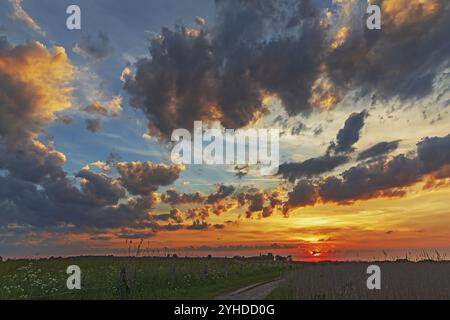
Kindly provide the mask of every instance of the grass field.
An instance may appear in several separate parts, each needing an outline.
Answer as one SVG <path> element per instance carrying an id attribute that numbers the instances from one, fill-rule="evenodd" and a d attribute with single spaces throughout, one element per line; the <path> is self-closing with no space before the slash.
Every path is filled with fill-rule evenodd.
<path id="1" fill-rule="evenodd" d="M 336 263 L 332 262 L 312 263 L 305 263 L 298 267 L 283 280 L 282 284 L 269 295 L 266 299 L 301 300 L 325 300 L 362 299 L 366 300 L 377 299 L 385 300 L 424 299 L 450 299 L 450 262 L 428 261 L 416 262 L 397 261 L 393 262 L 380 262 L 364 263 L 356 262 Z M 372 264 L 378 265 L 381 270 L 381 290 L 368 290 L 366 284 L 368 276 L 367 267 Z"/>
<path id="2" fill-rule="evenodd" d="M 76 258 L 67 258 L 32 260 L 12 260 L 0 263 L 0 299 L 209 299 L 221 293 L 230 291 L 259 282 L 277 278 L 294 269 L 294 263 L 283 261 L 277 262 L 267 259 L 211 258 L 162 258 L 142 257 L 138 258 L 100 257 L 78 257 Z M 68 290 L 66 286 L 67 277 L 66 270 L 69 265 L 78 265 L 81 269 L 81 290 Z"/>
<path id="3" fill-rule="evenodd" d="M 361 262 L 329 262 L 311 263 L 280 261 L 275 261 L 266 257 L 260 258 L 171 258 L 149 257 L 78 257 L 34 260 L 11 260 L 0 263 L 0 299 L 210 299 L 217 296 L 249 285 L 274 279 L 283 278 L 281 283 L 266 299 L 308 300 L 313 299 L 450 299 L 450 261 L 424 261 L 420 262 L 398 261 L 365 263 Z M 368 275 L 366 271 L 369 264 L 375 264 L 381 267 L 381 290 L 368 290 L 366 286 Z M 66 286 L 67 277 L 66 270 L 69 265 L 78 265 L 81 269 L 81 290 L 68 290 Z"/>

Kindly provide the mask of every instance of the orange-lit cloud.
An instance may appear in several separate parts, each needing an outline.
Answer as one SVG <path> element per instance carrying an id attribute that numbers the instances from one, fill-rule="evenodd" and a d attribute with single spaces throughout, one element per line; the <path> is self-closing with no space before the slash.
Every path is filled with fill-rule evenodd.
<path id="1" fill-rule="evenodd" d="M 88 106 L 84 109 L 85 112 L 96 115 L 105 116 L 118 117 L 122 109 L 122 97 L 118 96 L 114 96 L 111 100 L 104 104 L 101 102 L 97 100 L 94 101 Z"/>
<path id="2" fill-rule="evenodd" d="M 343 43 L 344 44 L 348 37 L 350 32 L 350 30 L 348 26 L 342 26 L 342 27 L 338 29 L 330 46 L 331 46 L 332 49 L 336 49 L 340 47 Z"/>
<path id="3" fill-rule="evenodd" d="M 36 42 L 13 47 L 8 50 L 0 50 L 0 75 L 7 77 L 8 81 L 18 87 L 26 97 L 26 101 L 15 101 L 13 96 L 7 100 L 14 105 L 7 107 L 3 106 L 2 109 L 9 108 L 7 118 L 16 117 L 13 115 L 18 115 L 16 119 L 9 119 L 15 122 L 23 122 L 24 128 L 17 128 L 14 130 L 30 130 L 37 134 L 42 127 L 39 126 L 34 129 L 33 124 L 44 125 L 55 119 L 55 113 L 62 111 L 71 107 L 71 103 L 70 94 L 72 90 L 70 83 L 74 74 L 75 70 L 68 60 L 65 50 L 61 47 L 55 47 L 50 51 L 41 43 Z"/>
<path id="4" fill-rule="evenodd" d="M 0 80 L 2 89 L 0 96 L 0 135 L 3 139 L 3 145 L 1 145 L 0 167 L 8 170 L 12 173 L 32 181 L 36 181 L 48 175 L 63 175 L 62 166 L 66 160 L 63 154 L 55 150 L 50 146 L 46 146 L 36 140 L 43 129 L 56 118 L 55 114 L 71 107 L 71 101 L 70 94 L 72 90 L 70 83 L 75 71 L 62 47 L 55 47 L 50 51 L 41 43 L 37 42 L 14 46 L 5 39 L 1 39 L 0 52 Z"/>
<path id="5" fill-rule="evenodd" d="M 416 25 L 422 25 L 437 17 L 443 7 L 447 4 L 440 0 L 383 0 L 381 3 L 381 9 L 383 14 L 383 18 L 387 20 L 386 30 L 391 31 L 393 27 L 395 30 L 412 28 Z"/>

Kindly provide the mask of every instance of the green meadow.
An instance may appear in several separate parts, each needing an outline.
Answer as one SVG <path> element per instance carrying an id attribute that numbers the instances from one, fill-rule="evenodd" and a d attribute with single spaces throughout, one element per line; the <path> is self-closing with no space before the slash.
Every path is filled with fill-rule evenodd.
<path id="1" fill-rule="evenodd" d="M 281 277 L 295 267 L 294 263 L 286 261 L 276 261 L 266 258 L 200 258 L 120 257 L 75 257 L 73 258 L 58 258 L 34 260 L 11 260 L 0 263 L 0 299 L 210 299 L 220 294 L 232 291 L 253 284 L 274 279 Z M 65 272 L 70 265 L 78 265 L 81 270 L 81 290 L 68 290 L 66 284 L 67 279 L 70 275 Z"/>

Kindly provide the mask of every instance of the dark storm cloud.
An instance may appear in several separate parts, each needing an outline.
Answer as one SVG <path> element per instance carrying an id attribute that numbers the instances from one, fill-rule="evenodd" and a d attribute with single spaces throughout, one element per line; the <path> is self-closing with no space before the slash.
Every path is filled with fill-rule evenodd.
<path id="1" fill-rule="evenodd" d="M 450 164 L 450 135 L 444 137 L 439 137 L 427 138 L 418 143 L 417 147 L 418 159 L 421 164 L 421 173 L 426 174 L 439 170 L 443 167 Z"/>
<path id="2" fill-rule="evenodd" d="M 299 163 L 285 163 L 280 166 L 277 175 L 280 175 L 291 182 L 295 182 L 298 178 L 309 178 L 320 175 L 324 173 L 329 172 L 340 166 L 349 162 L 350 158 L 345 154 L 353 150 L 352 146 L 360 139 L 360 132 L 364 125 L 364 120 L 368 115 L 366 110 L 359 113 L 352 113 L 345 122 L 344 127 L 337 132 L 336 142 L 331 142 L 324 156 L 309 159 Z"/>
<path id="3" fill-rule="evenodd" d="M 309 178 L 327 172 L 331 171 L 336 168 L 348 162 L 349 160 L 348 156 L 338 155 L 331 155 L 327 154 L 323 156 L 316 158 L 312 158 L 300 163 L 286 163 L 282 164 L 279 168 L 278 175 L 282 175 L 286 179 L 292 182 L 299 178 L 305 177 Z"/>
<path id="4" fill-rule="evenodd" d="M 206 207 L 192 208 L 188 209 L 187 213 L 186 214 L 186 218 L 195 221 L 205 221 L 210 215 L 210 207 L 208 207 L 204 206 Z"/>
<path id="5" fill-rule="evenodd" d="M 419 1 L 378 0 L 372 2 L 380 5 L 382 10 L 382 28 L 379 32 L 365 29 L 364 20 L 354 22 L 350 27 L 350 33 L 347 40 L 342 46 L 331 52 L 326 61 L 327 71 L 335 85 L 344 84 L 350 88 L 361 89 L 361 93 L 368 92 L 375 92 L 385 98 L 397 97 L 403 100 L 422 97 L 431 92 L 434 78 L 449 63 L 448 58 L 450 54 L 450 45 L 447 39 L 450 28 L 450 8 L 447 0 Z"/>
<path id="6" fill-rule="evenodd" d="M 82 191 L 87 195 L 99 200 L 96 201 L 102 205 L 114 205 L 122 198 L 126 196 L 125 190 L 121 184 L 116 180 L 101 173 L 99 174 L 89 170 L 82 170 L 75 176 L 78 178 L 82 178 L 81 183 L 80 181 Z"/>
<path id="7" fill-rule="evenodd" d="M 352 113 L 346 121 L 344 126 L 338 133 L 336 139 L 336 143 L 333 143 L 330 147 L 330 149 L 338 153 L 346 153 L 352 151 L 352 147 L 355 143 L 359 141 L 360 136 L 360 132 L 364 125 L 364 122 L 368 114 L 365 110 L 359 113 Z"/>
<path id="8" fill-rule="evenodd" d="M 52 209 L 44 191 L 38 189 L 35 184 L 9 176 L 0 176 L 0 226 L 6 226 L 9 224 L 15 223 L 19 225 L 45 225 L 53 222 L 52 214 L 48 209 Z"/>
<path id="9" fill-rule="evenodd" d="M 149 211 L 153 208 L 156 203 L 155 198 L 151 195 L 147 197 L 139 197 L 126 199 L 122 197 L 124 191 L 117 181 L 110 178 L 85 171 L 86 172 L 79 174 L 89 179 L 81 180 L 81 189 L 74 185 L 73 181 L 66 179 L 60 179 L 48 182 L 43 185 L 43 190 L 38 190 L 45 195 L 47 208 L 43 210 L 37 207 L 35 214 L 38 216 L 44 213 L 52 213 L 52 219 L 45 224 L 39 224 L 36 226 L 55 226 L 63 224 L 68 225 L 73 225 L 74 230 L 80 229 L 99 228 L 117 228 L 150 221 Z M 22 198 L 19 203 L 28 203 Z"/>
<path id="10" fill-rule="evenodd" d="M 97 60 L 100 60 L 105 58 L 112 53 L 113 49 L 111 46 L 109 38 L 106 33 L 99 32 L 96 36 L 90 35 L 82 35 L 80 40 L 74 47 L 73 51 L 85 57 Z"/>
<path id="11" fill-rule="evenodd" d="M 87 131 L 88 130 L 93 133 L 94 133 L 100 130 L 101 128 L 101 120 L 96 118 L 91 118 L 93 119 L 86 119 L 85 122 Z"/>
<path id="12" fill-rule="evenodd" d="M 251 217 L 253 212 L 258 212 L 263 210 L 266 199 L 265 193 L 260 191 L 261 192 L 255 192 L 257 193 L 247 195 L 247 200 L 249 201 L 249 205 L 247 209 L 246 215 L 247 217 Z"/>
<path id="13" fill-rule="evenodd" d="M 290 208 L 301 207 L 313 205 L 317 202 L 318 197 L 317 190 L 315 186 L 312 182 L 305 180 L 300 180 L 295 186 L 288 196 L 288 200 L 285 204 L 283 209 L 286 214 Z"/>
<path id="14" fill-rule="evenodd" d="M 256 189 L 254 190 L 248 190 L 248 192 L 241 192 L 233 195 L 233 199 L 238 203 L 238 207 L 243 207 L 247 205 L 245 214 L 246 218 L 252 218 L 256 212 L 258 218 L 266 218 L 271 216 L 274 212 L 276 208 L 282 205 L 283 200 L 279 191 L 275 190 L 271 192 Z"/>
<path id="15" fill-rule="evenodd" d="M 129 192 L 135 195 L 147 195 L 157 190 L 161 186 L 167 186 L 173 184 L 178 179 L 181 172 L 185 168 L 181 165 L 175 165 L 169 166 L 162 164 L 155 164 L 148 162 L 124 162 L 116 163 L 115 167 L 119 173 L 120 177 L 119 179 Z"/>
<path id="16" fill-rule="evenodd" d="M 219 202 L 224 199 L 233 194 L 235 190 L 236 190 L 234 186 L 230 185 L 222 185 L 222 184 L 217 186 L 217 189 L 215 193 L 210 194 L 207 198 L 205 202 L 207 204 L 213 204 Z"/>
<path id="17" fill-rule="evenodd" d="M 397 97 L 404 100 L 423 96 L 430 92 L 435 75 L 448 63 L 450 47 L 447 37 L 450 30 L 450 9 L 446 0 L 435 0 L 435 6 L 414 0 L 399 5 L 390 0 L 380 0 L 383 10 L 383 29 L 379 31 L 368 30 L 365 25 L 365 6 L 356 1 L 353 6 L 328 3 L 334 15 L 329 22 L 324 12 L 326 2 L 316 2 L 304 0 L 258 0 L 252 1 L 235 0 L 231 1 L 216 1 L 217 15 L 214 27 L 203 25 L 196 30 L 178 26 L 174 31 L 164 28 L 159 36 L 151 40 L 150 57 L 141 59 L 135 64 L 136 74 L 127 76 L 124 88 L 130 96 L 131 105 L 148 115 L 150 132 L 167 139 L 175 128 L 191 128 L 194 120 L 219 121 L 227 128 L 239 128 L 264 114 L 263 99 L 264 95 L 275 95 L 280 98 L 288 114 L 308 113 L 313 108 L 332 108 L 348 93 L 357 91 L 359 96 L 376 93 L 382 99 Z M 337 151 L 347 151 L 357 139 L 357 117 L 352 131 L 342 133 L 337 142 Z M 359 121 L 365 116 L 360 113 Z"/>
<path id="18" fill-rule="evenodd" d="M 0 86 L 2 94 L 0 97 L 0 136 L 5 140 L 16 140 L 26 138 L 32 132 L 38 131 L 43 125 L 41 119 L 32 119 L 29 113 L 32 113 L 35 107 L 31 100 L 34 99 L 34 92 L 28 89 L 18 81 L 11 78 L 11 77 L 0 72 Z M 18 115 L 19 106 L 21 106 L 23 111 L 23 116 Z M 1 39 L 0 37 L 0 51 L 1 49 Z"/>
<path id="19" fill-rule="evenodd" d="M 200 192 L 190 193 L 191 194 L 185 193 L 179 193 L 174 189 L 170 189 L 166 191 L 166 193 L 162 195 L 162 201 L 169 204 L 173 206 L 181 204 L 192 203 L 202 203 L 205 201 L 206 197 L 202 194 Z"/>
<path id="20" fill-rule="evenodd" d="M 289 195 L 289 199 L 285 207 L 287 209 L 311 205 L 317 202 L 332 202 L 342 204 L 350 204 L 356 201 L 382 197 L 399 197 L 405 195 L 408 187 L 422 181 L 431 175 L 435 179 L 444 179 L 450 177 L 450 170 L 445 170 L 450 164 L 450 135 L 442 137 L 425 138 L 417 144 L 417 155 L 413 157 L 408 157 L 402 154 L 394 157 L 388 161 L 382 158 L 372 162 L 358 164 L 339 175 L 326 178 L 317 182 L 312 182 L 301 180 Z"/>
<path id="21" fill-rule="evenodd" d="M 62 167 L 65 162 L 65 156 L 52 148 L 35 141 L 25 141 L 14 146 L 7 147 L 0 145 L 0 168 L 6 169 L 15 176 L 32 182 L 39 182 L 46 178 L 54 178 L 64 176 L 64 173 Z"/>
<path id="22" fill-rule="evenodd" d="M 396 150 L 398 147 L 400 140 L 395 140 L 397 141 L 385 142 L 381 142 L 359 153 L 357 160 L 363 160 L 371 158 L 376 158 L 382 156 L 384 156 Z"/>
<path id="23" fill-rule="evenodd" d="M 239 128 L 258 117 L 263 110 L 264 93 L 276 94 L 282 99 L 290 114 L 309 110 L 308 100 L 309 96 L 308 90 L 314 80 L 312 76 L 318 65 L 316 52 L 319 48 L 323 33 L 320 29 L 318 20 L 314 18 L 315 10 L 308 1 L 288 1 L 294 5 L 288 10 L 284 4 L 271 1 L 217 1 L 218 18 L 217 25 L 210 31 L 207 26 L 194 30 L 178 26 L 174 31 L 164 28 L 159 36 L 151 41 L 150 52 L 151 58 L 140 59 L 135 65 L 136 75 L 127 77 L 124 88 L 129 93 L 131 106 L 144 111 L 150 119 L 150 131 L 167 138 L 175 128 L 191 128 L 194 120 L 214 121 L 219 120 L 226 128 Z M 291 17 L 303 18 L 302 33 L 293 31 L 300 30 L 299 26 L 287 31 L 286 22 Z M 281 37 L 274 37 L 276 32 Z"/>
<path id="24" fill-rule="evenodd" d="M 366 165 L 358 165 L 344 172 L 339 178 L 335 177 L 330 177 L 324 180 L 320 185 L 320 195 L 323 201 L 327 202 L 350 203 L 355 201 L 392 195 L 403 195 L 402 191 L 392 193 L 392 189 L 407 187 L 421 180 L 419 162 L 415 159 L 408 158 L 403 155 L 398 155 L 388 162 L 380 161 Z"/>
<path id="25" fill-rule="evenodd" d="M 37 230 L 53 227 L 70 226 L 69 230 L 73 231 L 94 228 L 118 228 L 149 219 L 148 212 L 154 204 L 149 198 L 141 198 L 131 199 L 127 202 L 118 204 L 116 200 L 121 194 L 121 189 L 114 185 L 107 185 L 103 182 L 91 182 L 96 178 L 91 178 L 89 187 L 80 190 L 69 180 L 64 178 L 46 182 L 42 187 L 10 176 L 0 177 L 1 184 L 0 191 L 0 210 L 2 214 L 0 218 L 0 225 L 5 226 L 12 224 L 31 227 Z M 97 183 L 97 190 L 93 185 Z"/>

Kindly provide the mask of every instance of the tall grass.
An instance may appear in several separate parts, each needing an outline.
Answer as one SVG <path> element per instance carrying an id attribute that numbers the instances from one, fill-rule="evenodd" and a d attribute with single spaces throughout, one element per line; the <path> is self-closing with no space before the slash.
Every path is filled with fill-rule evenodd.
<path id="1" fill-rule="evenodd" d="M 383 300 L 422 299 L 450 299 L 450 261 L 407 261 L 403 259 L 398 261 L 373 262 L 369 263 L 357 262 L 347 262 L 335 263 L 331 262 L 313 263 L 305 263 L 288 275 L 280 286 L 269 295 L 268 299 L 309 300 L 336 300 L 359 299 L 366 300 L 379 299 Z M 381 290 L 369 290 L 365 284 L 369 276 L 366 272 L 367 267 L 372 264 L 377 264 L 381 269 Z"/>

